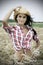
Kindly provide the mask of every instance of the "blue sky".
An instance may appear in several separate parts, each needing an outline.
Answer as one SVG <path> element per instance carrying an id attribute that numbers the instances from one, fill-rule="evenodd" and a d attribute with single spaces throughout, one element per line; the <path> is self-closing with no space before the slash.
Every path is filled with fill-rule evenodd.
<path id="1" fill-rule="evenodd" d="M 41 21 L 39 22 L 43 21 L 43 0 L 0 0 L 0 20 L 4 20 L 3 19 L 10 9 L 11 10 L 13 8 L 18 7 L 16 6 L 21 6 L 25 8 L 30 12 L 33 19 L 33 20 L 37 22 L 37 21 Z M 13 18 L 13 12 L 11 16 L 10 18 Z"/>

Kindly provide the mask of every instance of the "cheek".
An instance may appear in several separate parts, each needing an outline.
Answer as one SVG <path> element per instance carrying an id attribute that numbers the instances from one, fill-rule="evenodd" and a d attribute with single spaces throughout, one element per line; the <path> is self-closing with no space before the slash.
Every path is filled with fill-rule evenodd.
<path id="1" fill-rule="evenodd" d="M 24 21 L 25 23 L 27 19 L 24 19 Z"/>
<path id="2" fill-rule="evenodd" d="M 17 23 L 19 19 L 17 17 Z"/>
<path id="3" fill-rule="evenodd" d="M 18 16 L 17 19 L 18 23 L 20 20 L 20 18 Z"/>

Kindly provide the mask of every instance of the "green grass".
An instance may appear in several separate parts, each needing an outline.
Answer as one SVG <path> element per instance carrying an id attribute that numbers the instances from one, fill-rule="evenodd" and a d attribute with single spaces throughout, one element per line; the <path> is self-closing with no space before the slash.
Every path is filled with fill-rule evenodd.
<path id="1" fill-rule="evenodd" d="M 40 23 L 33 23 L 32 27 L 33 26 L 34 27 L 39 27 L 43 28 L 43 23 L 42 22 Z"/>
<path id="2" fill-rule="evenodd" d="M 34 27 L 38 27 L 43 28 L 43 23 L 33 23 L 32 27 L 33 26 Z M 10 23 L 8 24 L 14 25 L 14 22 Z M 2 25 L 2 23 L 0 23 L 0 28 Z"/>
<path id="3" fill-rule="evenodd" d="M 38 27 L 43 28 L 43 22 L 33 22 L 33 26 L 32 24 L 33 27 Z M 11 23 L 11 25 L 15 25 L 14 24 L 15 21 L 11 19 L 12 20 L 8 20 L 9 23 Z M 2 21 L 0 19 L 0 26 L 2 26 Z"/>
<path id="4" fill-rule="evenodd" d="M 2 25 L 2 23 L 0 23 L 0 28 Z"/>

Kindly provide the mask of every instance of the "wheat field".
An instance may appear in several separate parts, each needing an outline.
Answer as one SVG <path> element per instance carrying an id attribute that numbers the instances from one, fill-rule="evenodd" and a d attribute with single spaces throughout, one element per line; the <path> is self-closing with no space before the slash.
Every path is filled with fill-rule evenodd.
<path id="1" fill-rule="evenodd" d="M 1 27 L 0 28 L 0 65 L 26 65 L 27 63 L 27 65 L 31 65 L 31 63 L 29 64 L 29 59 L 27 56 L 26 58 L 28 61 L 28 63 L 27 61 L 20 63 L 17 64 L 17 63 L 14 56 L 15 52 L 13 46 L 11 39 L 9 37 L 8 33 L 6 33 L 4 29 Z M 36 62 L 32 62 L 32 64 L 33 65 L 43 65 L 43 28 L 38 27 L 34 27 L 38 34 L 38 35 L 40 42 L 40 56 L 39 56 L 37 61 Z M 32 49 L 34 47 L 34 43 L 36 42 L 32 42 L 33 44 L 32 45 Z M 25 62 L 26 62 L 26 63 L 25 63 Z"/>

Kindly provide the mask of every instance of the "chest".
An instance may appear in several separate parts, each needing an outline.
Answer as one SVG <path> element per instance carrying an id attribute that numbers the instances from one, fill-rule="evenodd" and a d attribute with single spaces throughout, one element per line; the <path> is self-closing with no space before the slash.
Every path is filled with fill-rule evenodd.
<path id="1" fill-rule="evenodd" d="M 29 30 L 27 29 L 23 29 L 22 31 L 25 36 L 26 36 Z"/>
<path id="2" fill-rule="evenodd" d="M 25 29 L 14 29 L 11 35 L 12 38 L 20 40 L 27 39 L 29 40 L 30 38 L 31 40 L 33 35 L 31 30 Z"/>

